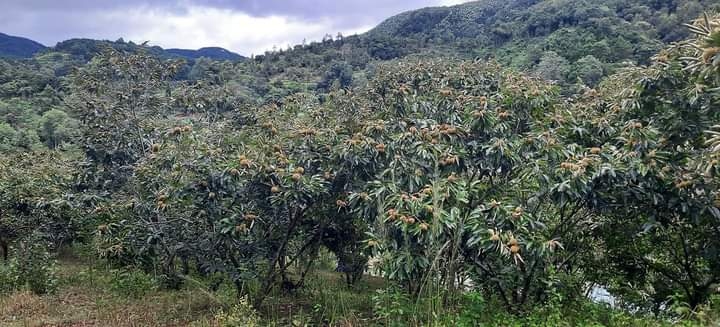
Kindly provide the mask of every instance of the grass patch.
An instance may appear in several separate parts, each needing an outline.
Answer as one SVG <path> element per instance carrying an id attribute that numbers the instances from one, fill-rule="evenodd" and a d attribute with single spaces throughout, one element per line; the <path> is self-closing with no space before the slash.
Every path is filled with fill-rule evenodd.
<path id="1" fill-rule="evenodd" d="M 19 291 L 0 294 L 0 326 L 120 326 L 249 326 L 251 321 L 260 326 L 314 325 L 357 326 L 369 325 L 373 314 L 371 297 L 376 289 L 384 287 L 384 280 L 369 276 L 352 288 L 345 285 L 344 277 L 337 272 L 319 271 L 308 277 L 305 287 L 289 294 L 282 294 L 276 291 L 267 299 L 254 320 L 242 320 L 249 316 L 246 306 L 236 296 L 234 286 L 225 281 L 214 293 L 206 287 L 215 277 L 189 279 L 180 290 L 162 290 L 154 277 L 137 270 L 114 269 L 93 264 L 91 259 L 85 259 L 70 252 L 62 252 L 59 258 L 57 268 L 58 290 L 53 294 L 37 295 L 27 291 Z"/>
<path id="2" fill-rule="evenodd" d="M 58 290 L 53 294 L 36 295 L 27 291 L 15 291 L 0 295 L 0 326 L 16 327 L 51 326 L 193 326 L 483 326 L 670 326 L 671 322 L 645 317 L 637 317 L 596 304 L 586 303 L 571 307 L 551 303 L 521 315 L 509 314 L 496 300 L 483 298 L 479 293 L 468 293 L 453 301 L 454 305 L 444 307 L 441 295 L 413 300 L 381 278 L 366 276 L 356 286 L 346 286 L 343 275 L 332 271 L 318 270 L 309 275 L 303 288 L 290 293 L 272 292 L 258 311 L 249 306 L 248 298 L 237 299 L 233 285 L 225 280 L 214 293 L 207 288 L 217 277 L 194 277 L 186 282 L 182 289 L 173 291 L 161 289 L 153 276 L 138 271 L 113 269 L 91 264 L 92 260 L 62 255 L 57 266 Z M 717 319 L 715 314 L 703 320 L 711 325 Z M 685 321 L 680 325 L 689 326 L 708 324 Z"/>
<path id="3" fill-rule="evenodd" d="M 223 308 L 223 304 L 201 292 L 195 291 L 191 287 L 177 291 L 164 291 L 156 289 L 147 275 L 134 271 L 126 272 L 95 267 L 77 260 L 63 259 L 58 266 L 58 278 L 61 286 L 56 293 L 39 296 L 26 291 L 16 292 L 0 296 L 0 326 L 165 326 L 169 325 L 184 326 L 194 322 L 211 321 L 215 312 Z"/>

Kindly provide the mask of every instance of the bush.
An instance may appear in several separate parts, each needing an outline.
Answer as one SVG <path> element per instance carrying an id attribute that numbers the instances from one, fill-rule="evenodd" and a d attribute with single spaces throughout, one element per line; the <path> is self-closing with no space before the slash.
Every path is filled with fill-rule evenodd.
<path id="1" fill-rule="evenodd" d="M 408 316 L 412 311 L 412 304 L 406 293 L 400 290 L 394 288 L 390 288 L 385 290 L 377 290 L 377 294 L 373 296 L 374 310 L 376 317 L 386 322 L 387 325 L 392 326 L 402 325 L 404 321 L 407 321 Z"/>
<path id="2" fill-rule="evenodd" d="M 141 271 L 135 270 L 114 270 L 114 277 L 110 284 L 110 289 L 113 293 L 132 298 L 141 298 L 147 294 L 158 289 L 156 279 Z"/>
<path id="3" fill-rule="evenodd" d="M 0 264 L 0 294 L 7 293 L 15 290 L 17 285 L 17 274 L 15 270 L 13 265 L 7 264 Z"/>
<path id="4" fill-rule="evenodd" d="M 720 294 L 716 294 L 711 296 L 709 301 L 698 309 L 694 317 L 700 325 L 712 326 L 716 326 L 720 325 Z M 720 293 L 720 286 L 716 292 Z"/>
<path id="5" fill-rule="evenodd" d="M 462 309 L 459 314 L 457 324 L 460 326 L 471 326 L 482 319 L 483 313 L 485 309 L 486 305 L 486 301 L 482 294 L 478 292 L 470 292 L 464 295 L 464 301 Z"/>
<path id="6" fill-rule="evenodd" d="M 41 294 L 52 293 L 57 289 L 56 264 L 54 259 L 47 250 L 47 246 L 36 233 L 31 236 L 22 240 L 17 243 L 17 255 L 6 265 L 0 267 L 0 291 L 5 292 L 9 292 L 17 290 L 26 289 L 36 294 Z"/>
<path id="7" fill-rule="evenodd" d="M 670 322 L 641 316 L 635 316 L 621 310 L 613 309 L 604 304 L 594 303 L 586 299 L 575 302 L 565 303 L 559 295 L 553 295 L 546 303 L 533 307 L 530 311 L 508 312 L 498 300 L 493 298 L 485 299 L 481 292 L 470 292 L 465 294 L 460 310 L 452 325 L 461 326 L 496 325 L 499 321 L 504 326 L 661 326 L 670 325 Z M 694 326 L 688 320 L 689 326 Z"/>
<path id="8" fill-rule="evenodd" d="M 252 306 L 248 302 L 247 298 L 241 298 L 239 301 L 226 311 L 224 310 L 220 311 L 214 316 L 218 326 L 225 327 L 251 327 L 260 326 L 260 319 L 258 314 Z"/>
<path id="9" fill-rule="evenodd" d="M 56 264 L 54 257 L 49 253 L 47 245 L 38 234 L 34 234 L 18 243 L 17 255 L 11 264 L 17 272 L 17 282 L 19 287 L 27 287 L 27 289 L 36 294 L 52 293 L 57 289 Z"/>

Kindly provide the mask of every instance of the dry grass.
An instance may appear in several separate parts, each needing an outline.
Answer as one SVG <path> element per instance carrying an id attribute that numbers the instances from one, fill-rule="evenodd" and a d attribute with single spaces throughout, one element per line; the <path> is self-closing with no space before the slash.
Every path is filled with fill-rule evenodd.
<path id="1" fill-rule="evenodd" d="M 148 326 L 172 326 L 207 325 L 211 320 L 213 311 L 217 309 L 217 305 L 209 303 L 203 296 L 183 291 L 174 294 L 164 293 L 147 297 L 133 301 L 121 299 L 96 298 L 91 294 L 83 293 L 75 289 L 65 289 L 55 295 L 39 296 L 25 292 L 15 293 L 0 299 L 0 326 L 105 326 L 131 327 Z"/>
<path id="2" fill-rule="evenodd" d="M 108 269 L 93 267 L 78 258 L 63 256 L 60 261 L 58 275 L 60 286 L 56 293 L 39 296 L 28 292 L 19 292 L 0 296 L 0 327 L 70 326 L 106 326 L 129 327 L 152 326 L 216 326 L 215 314 L 233 302 L 235 292 L 211 294 L 189 282 L 186 289 L 175 291 L 153 290 L 136 297 L 115 293 L 110 286 L 116 276 Z M 342 275 L 334 272 L 316 271 L 308 280 L 308 288 L 291 294 L 272 294 L 260 311 L 270 325 L 283 326 L 299 317 L 323 321 L 332 326 L 368 326 L 368 315 L 372 313 L 370 298 L 375 289 L 383 287 L 384 280 L 367 276 L 359 289 L 348 289 Z"/>
<path id="3" fill-rule="evenodd" d="M 38 296 L 24 291 L 6 295 L 0 295 L 0 326 L 6 327 L 64 326 L 106 326 L 129 327 L 154 326 L 210 326 L 213 314 L 221 305 L 203 293 L 190 290 L 154 292 L 142 298 L 134 299 L 111 293 L 99 285 L 83 285 L 84 281 L 78 280 L 61 287 L 56 294 Z M 61 267 L 60 275 L 62 280 L 81 272 L 86 268 L 75 262 L 64 262 Z"/>
<path id="4" fill-rule="evenodd" d="M 378 277 L 366 276 L 354 287 L 347 287 L 343 274 L 330 271 L 319 270 L 312 273 L 306 282 L 306 288 L 289 294 L 274 294 L 270 296 L 259 310 L 269 323 L 273 326 L 285 326 L 294 321 L 303 321 L 299 317 L 310 318 L 315 325 L 320 321 L 329 326 L 373 326 L 372 297 L 377 289 L 385 287 L 385 280 Z"/>
<path id="5" fill-rule="evenodd" d="M 19 326 L 26 326 L 24 325 L 35 326 L 39 324 L 25 324 L 24 322 L 27 317 L 37 317 L 39 318 L 47 316 L 49 307 L 45 301 L 40 297 L 28 292 L 19 292 L 0 299 L 0 325 L 16 324 Z"/>

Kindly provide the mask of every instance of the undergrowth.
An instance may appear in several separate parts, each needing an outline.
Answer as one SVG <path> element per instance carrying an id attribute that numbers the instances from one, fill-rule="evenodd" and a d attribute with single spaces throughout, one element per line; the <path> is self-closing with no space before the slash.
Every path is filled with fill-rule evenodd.
<path id="1" fill-rule="evenodd" d="M 357 285 L 347 286 L 341 274 L 324 269 L 315 270 L 308 278 L 304 287 L 289 293 L 274 291 L 260 308 L 253 308 L 249 296 L 238 298 L 233 284 L 213 276 L 189 275 L 181 290 L 165 290 L 154 276 L 137 269 L 119 269 L 100 264 L 82 255 L 63 255 L 56 269 L 54 292 L 34 292 L 30 287 L 8 287 L 9 281 L 14 282 L 13 272 L 15 263 L 0 264 L 0 281 L 4 287 L 0 296 L 0 326 L 78 325 L 87 324 L 121 326 L 320 326 L 668 326 L 672 325 L 691 326 L 717 325 L 719 318 L 720 298 L 716 298 L 703 308 L 674 318 L 635 315 L 593 302 L 569 303 L 556 297 L 541 306 L 517 312 L 507 311 L 498 299 L 485 297 L 481 293 L 469 291 L 458 297 L 453 297 L 437 292 L 413 299 L 399 287 L 377 277 L 365 276 Z M 253 285 L 248 285 L 248 291 L 253 292 Z"/>

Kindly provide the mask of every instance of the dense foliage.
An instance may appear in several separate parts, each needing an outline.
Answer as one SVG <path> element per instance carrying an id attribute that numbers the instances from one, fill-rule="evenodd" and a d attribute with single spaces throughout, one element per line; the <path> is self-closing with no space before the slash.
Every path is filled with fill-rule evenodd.
<path id="1" fill-rule="evenodd" d="M 5 263 L 0 272 L 4 292 L 25 287 L 37 293 L 52 292 L 56 285 L 51 253 L 71 243 L 87 245 L 108 266 L 135 271 L 114 284 L 149 276 L 161 288 L 180 289 L 200 279 L 212 293 L 228 283 L 242 302 L 220 320 L 236 321 L 242 311 L 255 320 L 246 298 L 258 309 L 272 296 L 304 289 L 323 257 L 332 256 L 348 287 L 356 287 L 367 271 L 385 279 L 387 288 L 372 296 L 378 323 L 471 325 L 490 316 L 506 321 L 547 316 L 548 321 L 563 323 L 562 312 L 588 312 L 577 323 L 637 324 L 647 315 L 664 322 L 712 321 L 720 282 L 720 115 L 720 17 L 703 16 L 687 26 L 687 32 L 662 33 L 665 41 L 679 41 L 664 47 L 656 38 L 668 23 L 700 12 L 702 2 L 659 2 L 647 7 L 634 2 L 511 1 L 502 3 L 476 2 L 457 7 L 428 9 L 397 16 L 367 35 L 326 40 L 236 63 L 199 59 L 192 63 L 160 57 L 150 49 L 102 47 L 81 62 L 75 54 L 49 53 L 29 61 L 3 61 L 0 78 L 0 245 Z M 512 53 L 515 57 L 495 60 L 418 56 L 396 59 L 431 43 L 442 44 Z M 615 311 L 602 311 L 588 294 L 608 290 Z M 515 42 L 529 42 L 528 52 L 513 51 Z M 468 29 L 477 19 L 494 28 Z M 491 19 L 499 15 L 513 17 L 512 24 Z M 595 48 L 606 45 L 608 57 Z M 503 65 L 526 68 L 522 73 Z"/>

